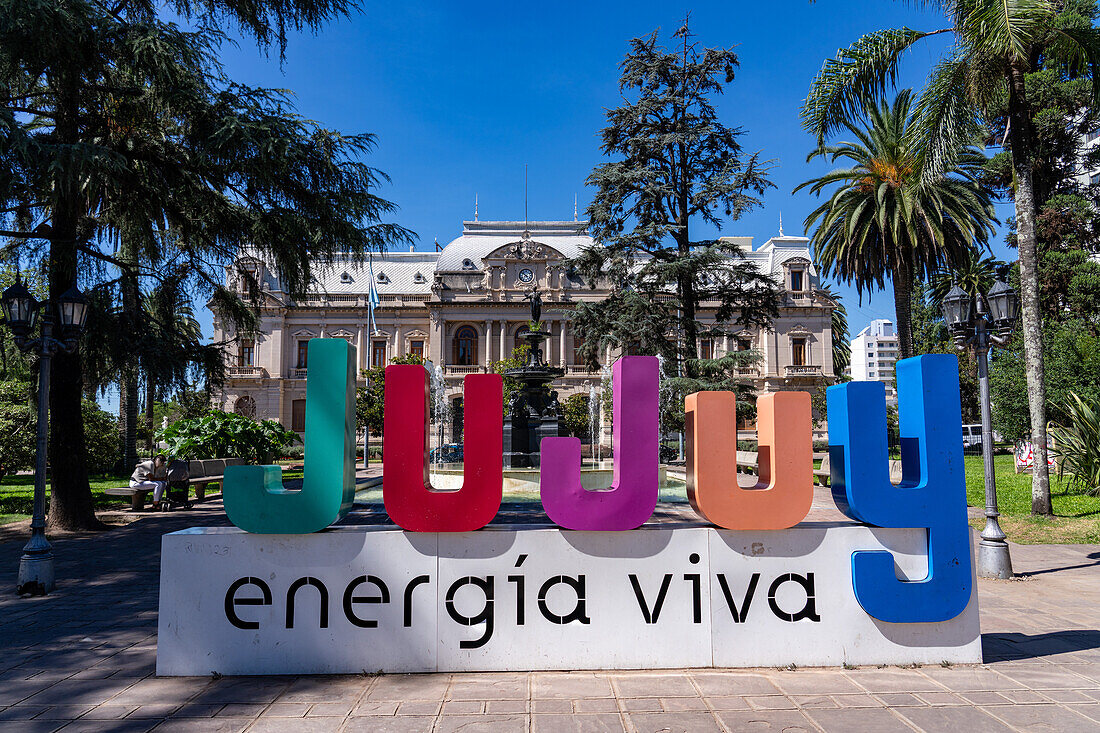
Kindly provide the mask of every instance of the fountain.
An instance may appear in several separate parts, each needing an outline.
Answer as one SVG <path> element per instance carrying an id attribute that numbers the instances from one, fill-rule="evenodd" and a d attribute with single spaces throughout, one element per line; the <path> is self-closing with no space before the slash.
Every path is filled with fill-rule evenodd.
<path id="1" fill-rule="evenodd" d="M 532 329 L 521 336 L 529 346 L 527 362 L 524 366 L 504 372 L 506 376 L 519 382 L 521 386 L 513 394 L 504 421 L 504 468 L 539 468 L 540 444 L 543 437 L 556 437 L 559 433 L 559 405 L 556 392 L 550 388 L 550 382 L 564 375 L 564 369 L 549 366 L 543 359 L 542 343 L 552 334 L 541 330 L 541 295 L 536 286 L 529 296 L 531 303 Z"/>
<path id="2" fill-rule="evenodd" d="M 556 392 L 551 387 L 552 381 L 564 375 L 564 370 L 550 366 L 544 361 L 542 344 L 551 335 L 538 328 L 541 314 L 541 296 L 536 289 L 530 293 L 532 319 L 535 329 L 522 335 L 530 347 L 526 364 L 504 374 L 522 384 L 513 395 L 504 418 L 503 433 L 504 471 L 502 488 L 507 501 L 530 501 L 538 499 L 540 472 L 540 444 L 543 437 L 559 436 L 560 409 Z M 615 472 L 610 462 L 605 462 L 602 449 L 604 441 L 610 442 L 610 426 L 603 399 L 612 389 L 610 366 L 605 365 L 601 371 L 599 385 L 589 385 L 589 412 L 595 462 L 581 468 L 581 483 L 588 490 L 606 490 L 612 486 Z M 439 491 L 457 491 L 463 486 L 464 471 L 462 463 L 442 463 L 440 450 L 430 468 L 432 489 Z M 449 409 L 442 369 L 435 364 L 429 371 L 431 378 L 432 419 L 436 421 L 439 445 L 443 445 L 443 427 Z M 670 491 L 675 498 L 684 493 L 683 480 L 667 477 L 665 467 L 660 466 L 659 480 L 662 491 Z M 360 491 L 356 500 L 360 504 L 380 502 L 381 493 L 376 489 Z"/>

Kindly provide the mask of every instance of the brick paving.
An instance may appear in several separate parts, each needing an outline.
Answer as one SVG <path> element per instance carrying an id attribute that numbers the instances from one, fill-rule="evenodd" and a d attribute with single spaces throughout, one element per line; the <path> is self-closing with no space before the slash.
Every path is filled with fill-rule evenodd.
<path id="1" fill-rule="evenodd" d="M 1100 546 L 1012 546 L 1013 559 L 1020 581 L 978 581 L 986 664 L 977 666 L 832 669 L 685 670 L 660 672 L 455 674 L 319 677 L 158 678 L 154 677 L 160 535 L 187 527 L 227 524 L 219 502 L 211 500 L 188 511 L 144 515 L 140 520 L 102 534 L 77 534 L 53 538 L 60 587 L 47 598 L 20 599 L 11 594 L 0 596 L 0 729 L 18 731 L 335 731 L 628 731 L 632 732 L 779 731 L 1100 731 Z M 13 580 L 25 534 L 24 525 L 0 528 L 0 562 Z M 348 524 L 386 521 L 376 507 L 364 507 L 348 518 Z M 499 521 L 532 516 L 538 505 L 508 505 Z M 668 522 L 686 514 L 682 505 L 662 505 L 660 518 Z M 832 518 L 824 496 L 815 501 L 815 519 Z"/>

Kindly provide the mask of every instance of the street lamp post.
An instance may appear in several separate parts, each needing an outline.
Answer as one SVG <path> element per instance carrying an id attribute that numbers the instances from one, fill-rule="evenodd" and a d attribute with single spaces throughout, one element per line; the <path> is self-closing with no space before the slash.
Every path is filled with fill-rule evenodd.
<path id="1" fill-rule="evenodd" d="M 16 344 L 22 351 L 38 353 L 39 371 L 36 442 L 36 463 L 31 536 L 24 548 L 19 567 L 17 589 L 18 594 L 45 595 L 55 588 L 54 560 L 51 546 L 46 538 L 45 483 L 47 461 L 49 388 L 51 356 L 59 352 L 70 353 L 75 349 L 88 312 L 88 301 L 76 287 L 71 288 L 54 303 L 39 303 L 17 276 L 17 281 L 0 296 L 0 302 L 7 324 L 12 330 Z M 41 312 L 41 334 L 36 338 L 30 337 Z"/>
<path id="2" fill-rule="evenodd" d="M 973 299 L 956 284 L 944 298 L 943 309 L 946 323 L 959 349 L 971 347 L 977 355 L 982 429 L 982 447 L 984 471 L 986 524 L 982 531 L 978 549 L 977 572 L 978 577 L 1008 579 L 1013 577 L 1010 554 L 1005 535 L 998 522 L 999 516 L 993 460 L 993 443 L 991 423 L 991 403 L 988 370 L 988 353 L 991 346 L 1005 344 L 1015 325 L 1019 301 L 1014 291 L 1003 281 L 998 280 L 986 296 L 979 294 Z"/>

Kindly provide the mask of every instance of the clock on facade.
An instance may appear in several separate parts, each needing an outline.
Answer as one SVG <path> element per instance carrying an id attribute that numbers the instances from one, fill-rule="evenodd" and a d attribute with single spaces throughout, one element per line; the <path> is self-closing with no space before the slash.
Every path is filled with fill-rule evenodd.
<path id="1" fill-rule="evenodd" d="M 519 271 L 518 276 L 519 281 L 525 283 L 530 283 L 533 279 L 534 275 L 532 269 L 525 268 Z"/>

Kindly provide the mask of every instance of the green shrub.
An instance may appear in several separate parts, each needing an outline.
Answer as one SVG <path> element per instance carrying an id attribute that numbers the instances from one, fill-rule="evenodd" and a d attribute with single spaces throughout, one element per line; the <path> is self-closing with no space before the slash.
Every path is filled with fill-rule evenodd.
<path id="1" fill-rule="evenodd" d="M 84 426 L 86 458 L 89 474 L 104 475 L 112 471 L 119 458 L 121 447 L 121 439 L 117 419 L 111 414 L 103 410 L 93 400 L 84 400 L 82 408 Z"/>
<path id="2" fill-rule="evenodd" d="M 6 380 L 0 382 L 0 476 L 33 467 L 35 459 L 36 439 L 36 412 L 30 401 L 33 386 L 29 382 Z"/>
<path id="3" fill-rule="evenodd" d="M 217 410 L 211 410 L 200 417 L 180 420 L 170 424 L 157 434 L 157 440 L 167 443 L 169 454 L 175 457 L 192 459 L 239 457 L 255 463 L 271 463 L 289 447 L 300 440 L 296 433 L 285 428 L 276 420 L 257 421 L 241 415 Z"/>
<path id="4" fill-rule="evenodd" d="M 586 440 L 591 438 L 589 394 L 577 392 L 569 396 L 561 404 L 561 417 L 565 435 Z"/>
<path id="5" fill-rule="evenodd" d="M 1053 454 L 1056 458 L 1059 477 L 1069 473 L 1073 486 L 1086 489 L 1092 495 L 1100 494 L 1100 398 L 1082 399 L 1078 394 L 1071 392 L 1061 406 L 1066 418 L 1063 425 L 1056 425 L 1050 430 L 1054 440 Z"/>

